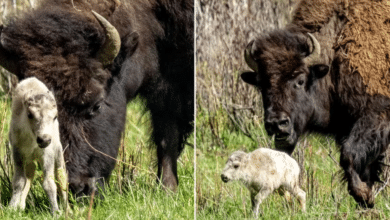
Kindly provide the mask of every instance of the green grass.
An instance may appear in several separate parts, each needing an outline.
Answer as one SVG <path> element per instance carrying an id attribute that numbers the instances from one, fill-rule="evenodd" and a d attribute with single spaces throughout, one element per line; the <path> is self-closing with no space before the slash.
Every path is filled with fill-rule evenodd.
<path id="1" fill-rule="evenodd" d="M 197 148 L 196 153 L 197 157 L 196 162 L 196 192 L 197 196 L 196 207 L 197 219 L 236 219 L 251 218 L 251 204 L 248 190 L 238 182 L 226 183 L 221 182 L 220 174 L 229 155 L 236 150 L 252 151 L 259 146 L 266 147 L 273 147 L 261 123 L 254 121 L 247 122 L 251 133 L 258 138 L 254 139 L 249 138 L 233 126 L 222 109 L 210 112 L 206 109 L 198 108 L 196 127 Z M 333 139 L 318 135 L 311 135 L 300 141 L 293 156 L 297 159 L 298 153 L 302 152 L 299 160 L 305 168 L 302 174 L 301 188 L 307 193 L 307 210 L 304 214 L 300 208 L 298 201 L 294 198 L 288 201 L 277 193 L 272 194 L 259 206 L 262 213 L 258 219 L 390 219 L 389 190 L 382 190 L 376 198 L 375 208 L 366 210 L 358 208 L 357 204 L 347 191 L 347 186 L 341 182 L 340 168 L 338 164 L 339 158 L 339 153 Z M 207 126 L 214 123 L 219 125 Z M 216 131 L 217 127 L 222 129 Z"/>
<path id="2" fill-rule="evenodd" d="M 194 148 L 187 146 L 178 160 L 178 173 L 180 184 L 176 193 L 167 193 L 156 182 L 156 151 L 150 139 L 151 126 L 150 121 L 150 114 L 144 108 L 145 102 L 138 98 L 128 105 L 126 128 L 123 143 L 120 149 L 118 159 L 126 163 L 117 163 L 116 167 L 112 174 L 106 191 L 104 200 L 94 200 L 94 206 L 91 213 L 92 219 L 194 219 Z M 6 175 L 12 178 L 12 168 L 6 159 L 7 151 L 9 123 L 11 114 L 10 107 L 11 103 L 4 94 L 0 94 L 0 162 L 5 168 L 5 173 L 0 169 L 0 219 L 48 219 L 53 218 L 50 213 L 47 198 L 40 184 L 40 178 L 35 178 L 27 200 L 27 207 L 25 211 L 14 211 L 7 208 L 11 192 Z M 88 197 L 73 203 L 72 213 L 66 216 L 70 219 L 87 219 L 91 197 Z M 66 214 L 61 214 L 58 219 L 64 219 Z M 189 144 L 194 142 L 192 137 L 188 140 Z"/>

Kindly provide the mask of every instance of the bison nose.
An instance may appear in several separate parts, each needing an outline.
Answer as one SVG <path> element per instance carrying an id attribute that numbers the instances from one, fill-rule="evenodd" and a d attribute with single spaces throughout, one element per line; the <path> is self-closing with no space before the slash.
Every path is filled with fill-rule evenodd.
<path id="1" fill-rule="evenodd" d="M 228 183 L 228 177 L 226 175 L 222 174 L 221 173 L 221 177 L 222 181 L 226 183 L 227 181 Z"/>
<path id="2" fill-rule="evenodd" d="M 290 120 L 287 116 L 287 118 L 283 119 L 280 120 L 277 125 L 279 130 L 284 133 L 287 133 L 290 126 Z"/>
<path id="3" fill-rule="evenodd" d="M 48 146 L 51 142 L 51 139 L 49 135 L 41 135 L 43 136 L 38 136 L 37 139 L 37 143 L 40 148 L 44 148 Z"/>
<path id="4" fill-rule="evenodd" d="M 290 117 L 287 116 L 287 114 L 283 113 L 277 117 L 275 117 L 267 119 L 266 119 L 265 123 L 265 127 L 268 133 L 269 132 L 272 136 L 272 134 L 285 133 L 289 133 L 290 129 L 291 122 Z"/>

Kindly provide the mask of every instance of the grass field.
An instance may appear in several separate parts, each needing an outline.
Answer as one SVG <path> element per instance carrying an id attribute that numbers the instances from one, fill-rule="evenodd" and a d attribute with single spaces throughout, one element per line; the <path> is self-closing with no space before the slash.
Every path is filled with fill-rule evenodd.
<path id="1" fill-rule="evenodd" d="M 105 193 L 105 197 L 103 201 L 94 200 L 94 206 L 90 212 L 91 219 L 194 219 L 194 147 L 186 146 L 178 161 L 178 172 L 180 183 L 177 193 L 166 193 L 156 182 L 156 152 L 150 140 L 150 114 L 144 108 L 144 101 L 138 98 L 128 106 L 126 129 L 123 142 L 118 158 L 131 166 L 118 163 L 109 181 L 110 185 Z M 25 211 L 14 211 L 7 208 L 10 198 L 11 191 L 9 181 L 12 177 L 12 166 L 9 159 L 9 153 L 7 149 L 9 124 L 11 114 L 10 109 L 11 102 L 5 94 L 0 94 L 0 190 L 0 219 L 51 219 L 48 200 L 40 184 L 40 178 L 36 176 L 27 200 L 27 207 Z M 89 216 L 90 197 L 77 200 L 74 204 L 72 214 L 63 213 L 58 219 L 85 219 Z M 187 141 L 193 144 L 193 137 Z"/>
<path id="2" fill-rule="evenodd" d="M 245 129 L 242 129 L 233 121 L 234 117 L 223 108 L 232 99 L 216 98 L 212 107 L 198 96 L 197 101 L 196 136 L 196 167 L 196 207 L 197 219 L 236 219 L 251 218 L 251 203 L 248 190 L 238 182 L 223 183 L 220 176 L 222 170 L 229 155 L 236 150 L 242 150 L 246 152 L 252 151 L 259 147 L 274 147 L 262 124 L 262 115 L 253 115 L 245 120 Z M 301 187 L 307 194 L 307 213 L 301 212 L 299 202 L 294 198 L 290 201 L 276 193 L 270 195 L 260 206 L 261 214 L 259 219 L 390 219 L 390 193 L 387 187 L 377 195 L 375 208 L 366 210 L 359 208 L 354 200 L 347 192 L 347 184 L 342 183 L 339 162 L 339 153 L 333 138 L 316 135 L 310 135 L 300 141 L 293 155 L 302 168 L 300 181 Z M 382 184 L 378 184 L 377 188 L 381 188 Z M 234 77 L 238 77 L 237 71 Z"/>

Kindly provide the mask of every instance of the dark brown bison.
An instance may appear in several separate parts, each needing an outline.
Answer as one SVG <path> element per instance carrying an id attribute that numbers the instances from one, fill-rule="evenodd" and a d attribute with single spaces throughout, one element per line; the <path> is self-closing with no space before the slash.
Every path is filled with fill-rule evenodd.
<path id="1" fill-rule="evenodd" d="M 347 20 L 334 1 L 310 1 L 302 1 L 295 12 L 294 19 L 285 29 L 272 31 L 250 42 L 245 50 L 245 58 L 247 63 L 254 71 L 244 72 L 241 76 L 244 81 L 257 87 L 262 95 L 264 110 L 264 121 L 266 130 L 269 135 L 275 135 L 275 146 L 280 150 L 292 154 L 298 140 L 304 133 L 313 132 L 329 135 L 334 137 L 341 150 L 340 164 L 344 171 L 344 177 L 348 184 L 348 191 L 361 206 L 370 207 L 374 205 L 373 185 L 376 181 L 380 181 L 381 166 L 384 155 L 389 143 L 390 125 L 390 98 L 379 94 L 371 95 L 367 93 L 361 76 L 357 70 L 351 71 L 345 50 L 341 47 L 337 47 L 336 42 Z M 324 17 L 315 18 L 314 14 L 320 10 L 310 12 L 310 8 L 317 4 L 317 8 L 328 14 Z"/>
<path id="2" fill-rule="evenodd" d="M 21 79 L 34 76 L 44 82 L 55 94 L 58 104 L 61 139 L 69 178 L 70 189 L 77 195 L 91 193 L 94 178 L 102 188 L 108 179 L 115 165 L 114 160 L 96 151 L 116 158 L 126 118 L 126 104 L 138 94 L 147 99 L 147 107 L 151 111 L 153 123 L 153 139 L 157 146 L 158 168 L 158 177 L 168 189 L 175 190 L 178 184 L 177 169 L 177 159 L 183 149 L 185 140 L 192 131 L 194 111 L 193 5 L 193 0 L 126 0 L 122 1 L 112 0 L 47 0 L 41 7 L 13 20 L 1 29 L 0 64 Z"/>

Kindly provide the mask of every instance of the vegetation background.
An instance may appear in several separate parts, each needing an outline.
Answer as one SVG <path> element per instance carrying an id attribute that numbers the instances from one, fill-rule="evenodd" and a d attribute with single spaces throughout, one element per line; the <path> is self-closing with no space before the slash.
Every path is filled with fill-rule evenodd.
<path id="1" fill-rule="evenodd" d="M 230 183 L 226 184 L 221 181 L 220 174 L 229 155 L 236 150 L 252 151 L 259 147 L 266 147 L 273 148 L 273 142 L 266 134 L 263 124 L 263 114 L 261 96 L 254 88 L 244 83 L 240 78 L 240 71 L 250 68 L 244 63 L 243 51 L 248 42 L 264 32 L 283 27 L 291 20 L 292 12 L 298 0 L 231 0 L 227 1 L 213 0 L 196 0 L 196 50 L 197 54 L 196 75 L 197 102 L 196 131 L 196 207 L 197 219 L 239 219 L 251 217 L 251 204 L 248 190 L 238 183 Z M 339 154 L 337 146 L 332 138 L 316 135 L 310 135 L 301 139 L 293 155 L 301 167 L 300 183 L 307 196 L 307 213 L 301 213 L 297 200 L 288 201 L 283 197 L 277 194 L 271 194 L 260 207 L 262 214 L 260 219 L 390 219 L 389 193 L 387 185 L 389 181 L 389 170 L 381 177 L 385 184 L 378 184 L 375 188 L 377 195 L 375 208 L 366 210 L 359 208 L 354 200 L 348 193 L 346 184 L 341 181 L 341 174 L 339 164 Z"/>
<path id="2" fill-rule="evenodd" d="M 157 160 L 155 147 L 149 139 L 151 133 L 150 114 L 145 108 L 145 101 L 138 97 L 128 105 L 127 112 L 126 130 L 124 132 L 119 154 L 117 159 L 126 163 L 118 162 L 109 181 L 110 185 L 105 192 L 105 200 L 94 200 L 91 208 L 91 197 L 80 198 L 76 200 L 71 199 L 72 203 L 72 211 L 59 216 L 59 219 L 188 219 L 194 219 L 194 158 L 193 137 L 186 141 L 193 146 L 186 146 L 178 161 L 178 173 L 180 184 L 177 193 L 166 193 L 156 182 L 157 169 L 156 165 Z M 35 175 L 35 180 L 28 196 L 26 210 L 21 212 L 8 209 L 8 205 L 12 191 L 11 184 L 13 173 L 13 166 L 8 138 L 9 125 L 11 114 L 11 98 L 12 88 L 17 82 L 16 78 L 0 68 L 0 178 L 0 219 L 51 219 L 49 204 L 45 193 L 41 186 L 41 172 Z M 0 24 L 7 24 L 10 18 L 17 16 L 22 16 L 25 11 L 37 6 L 42 0 L 0 0 Z"/>

